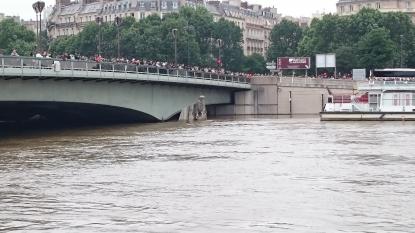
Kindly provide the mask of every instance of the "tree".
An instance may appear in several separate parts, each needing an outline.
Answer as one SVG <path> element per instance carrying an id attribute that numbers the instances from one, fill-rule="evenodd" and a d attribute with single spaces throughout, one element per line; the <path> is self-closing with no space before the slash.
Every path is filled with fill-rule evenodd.
<path id="1" fill-rule="evenodd" d="M 221 54 L 221 59 L 223 63 L 224 68 L 228 70 L 236 71 L 240 71 L 243 64 L 243 60 L 244 56 L 242 46 L 242 33 L 241 29 L 232 22 L 228 21 L 224 19 L 221 19 L 213 25 L 213 37 L 221 40 L 223 44 L 216 44 L 217 48 L 217 51 L 214 51 L 214 56 L 219 58 L 219 51 Z"/>
<path id="2" fill-rule="evenodd" d="M 267 57 L 269 61 L 275 61 L 278 57 L 293 56 L 297 55 L 298 45 L 303 36 L 303 32 L 299 25 L 293 22 L 283 19 L 281 23 L 277 25 L 272 29 L 271 36 L 271 45 L 267 53 Z"/>
<path id="3" fill-rule="evenodd" d="M 243 71 L 249 73 L 259 74 L 263 74 L 267 72 L 266 63 L 266 62 L 263 56 L 255 53 L 255 54 L 246 57 L 244 62 Z"/>
<path id="4" fill-rule="evenodd" d="M 369 69 L 380 68 L 384 68 L 391 65 L 393 61 L 394 50 L 395 50 L 394 44 L 389 35 L 389 31 L 384 28 L 376 28 L 364 35 L 358 43 L 359 61 L 360 65 Z"/>
<path id="5" fill-rule="evenodd" d="M 241 46 L 242 42 L 242 32 L 240 28 L 232 22 L 222 19 L 215 23 L 213 17 L 206 8 L 198 7 L 194 8 L 186 7 L 182 7 L 178 13 L 167 14 L 162 20 L 158 15 L 152 15 L 137 22 L 131 17 L 123 18 L 123 22 L 120 28 L 121 48 L 121 53 L 122 57 L 162 61 L 175 62 L 175 43 L 177 43 L 177 53 L 178 63 L 205 66 L 216 66 L 215 60 L 220 57 L 223 62 L 223 67 L 228 70 L 241 71 L 244 60 L 243 50 Z M 50 49 L 55 55 L 65 53 L 80 53 L 83 55 L 91 56 L 97 53 L 99 31 L 101 31 L 102 39 L 101 44 L 103 56 L 107 58 L 115 57 L 117 53 L 117 29 L 113 23 L 103 23 L 100 30 L 99 26 L 95 23 L 91 23 L 85 27 L 83 31 L 75 36 L 57 39 L 51 45 Z M 176 34 L 175 38 L 172 33 L 175 28 Z"/>
<path id="6" fill-rule="evenodd" d="M 13 21 L 12 19 L 7 19 L 0 22 L 0 49 L 4 49 L 5 54 L 10 54 L 13 49 L 16 49 L 20 55 L 28 55 L 31 53 L 33 53 L 36 47 L 36 41 L 35 34 L 31 31 L 27 29 L 22 25 Z"/>
<path id="7" fill-rule="evenodd" d="M 351 70 L 355 68 L 366 68 L 364 67 L 360 67 L 360 65 L 357 58 L 356 50 L 357 50 L 356 46 L 348 46 L 344 45 L 336 49 L 335 52 L 337 59 L 336 58 L 337 71 L 344 73 L 350 73 Z"/>

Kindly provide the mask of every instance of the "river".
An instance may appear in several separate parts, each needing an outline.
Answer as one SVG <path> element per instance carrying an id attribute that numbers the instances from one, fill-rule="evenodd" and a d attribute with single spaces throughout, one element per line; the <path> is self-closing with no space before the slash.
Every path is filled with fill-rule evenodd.
<path id="1" fill-rule="evenodd" d="M 9 232 L 252 232 L 415 232 L 415 122 L 370 122 L 324 123 L 315 118 L 273 119 L 247 119 L 219 119 L 196 124 L 174 123 L 131 125 L 40 131 L 4 136 L 0 140 L 0 231 Z"/>

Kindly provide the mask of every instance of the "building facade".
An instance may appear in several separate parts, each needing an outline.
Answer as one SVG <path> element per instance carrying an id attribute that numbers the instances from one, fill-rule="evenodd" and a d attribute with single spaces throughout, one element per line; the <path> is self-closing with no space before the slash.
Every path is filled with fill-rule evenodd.
<path id="1" fill-rule="evenodd" d="M 103 22 L 110 22 L 114 21 L 116 17 L 134 17 L 137 21 L 153 14 L 157 14 L 161 17 L 166 14 L 179 11 L 180 7 L 185 5 L 196 6 L 205 6 L 213 15 L 216 21 L 222 18 L 233 22 L 243 30 L 243 46 L 245 55 L 250 55 L 257 53 L 265 56 L 270 43 L 270 34 L 273 27 L 279 22 L 280 18 L 276 8 L 263 8 L 259 5 L 250 5 L 246 2 L 241 2 L 241 0 L 232 0 L 221 2 L 217 1 L 195 0 L 81 0 L 77 1 L 65 0 L 56 0 L 56 4 L 53 9 L 48 18 L 48 31 L 50 37 L 55 38 L 62 36 L 75 35 L 79 33 L 88 23 L 96 21 L 97 17 L 102 18 Z"/>
<path id="2" fill-rule="evenodd" d="M 281 17 L 276 8 L 264 8 L 260 5 L 250 5 L 246 2 L 241 2 L 241 0 L 230 0 L 221 2 L 217 1 L 208 1 L 206 4 L 207 9 L 213 14 L 215 21 L 223 18 L 226 20 L 234 22 L 237 26 L 241 28 L 243 33 L 243 47 L 245 55 L 260 54 L 265 57 L 270 44 L 270 36 L 272 28 L 280 21 Z"/>
<path id="3" fill-rule="evenodd" d="M 349 15 L 354 14 L 358 12 L 364 8 L 369 8 L 378 10 L 381 12 L 403 12 L 408 14 L 411 18 L 414 23 L 415 21 L 415 0 L 339 0 L 337 4 L 337 11 L 338 15 Z"/>
<path id="4" fill-rule="evenodd" d="M 48 30 L 50 37 L 55 38 L 62 36 L 75 35 L 79 33 L 89 22 L 95 22 L 98 17 L 102 18 L 103 22 L 113 22 L 117 16 L 122 18 L 130 16 L 138 20 L 142 19 L 153 14 L 159 14 L 162 18 L 164 14 L 167 14 L 173 12 L 178 11 L 180 6 L 183 5 L 183 0 L 82 0 L 74 2 L 67 0 L 56 0 L 56 4 L 48 18 Z"/>

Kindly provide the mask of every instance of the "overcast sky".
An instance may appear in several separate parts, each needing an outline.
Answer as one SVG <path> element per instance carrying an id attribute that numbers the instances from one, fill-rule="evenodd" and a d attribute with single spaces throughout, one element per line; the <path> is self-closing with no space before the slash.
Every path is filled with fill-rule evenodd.
<path id="1" fill-rule="evenodd" d="M 311 16 L 312 13 L 319 12 L 334 12 L 336 7 L 335 6 L 337 0 L 247 0 L 251 3 L 261 4 L 265 6 L 273 6 L 278 8 L 278 11 L 284 15 L 297 16 Z M 6 13 L 6 15 L 16 15 L 20 16 L 25 19 L 35 18 L 34 12 L 31 6 L 35 0 L 0 0 L 0 13 Z M 55 4 L 55 0 L 44 0 L 47 6 Z"/>

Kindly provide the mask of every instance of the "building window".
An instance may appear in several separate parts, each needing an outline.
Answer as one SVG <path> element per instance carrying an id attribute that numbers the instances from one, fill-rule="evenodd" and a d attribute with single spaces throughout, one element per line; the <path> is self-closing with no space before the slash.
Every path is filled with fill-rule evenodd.
<path id="1" fill-rule="evenodd" d="M 161 5 L 162 10 L 163 9 L 167 9 L 167 2 L 165 1 L 163 1 Z"/>
<path id="2" fill-rule="evenodd" d="M 345 9 L 344 11 L 344 6 L 341 6 L 340 8 L 340 12 L 343 13 L 344 13 Z"/>
<path id="3" fill-rule="evenodd" d="M 156 2 L 152 1 L 154 2 L 151 2 L 151 8 L 156 8 Z"/>
<path id="4" fill-rule="evenodd" d="M 140 19 L 144 19 L 145 17 L 145 12 L 140 12 Z"/>
<path id="5" fill-rule="evenodd" d="M 131 17 L 134 17 L 134 13 L 131 13 Z"/>
<path id="6" fill-rule="evenodd" d="M 411 8 L 411 3 L 412 2 L 408 1 L 406 3 L 407 8 Z"/>
<path id="7" fill-rule="evenodd" d="M 140 2 L 139 5 L 140 8 L 144 8 L 145 6 L 144 2 Z"/>
<path id="8" fill-rule="evenodd" d="M 173 9 L 177 9 L 178 7 L 178 3 L 177 2 L 173 2 Z"/>
<path id="9" fill-rule="evenodd" d="M 349 11 L 352 12 L 354 11 L 353 5 L 350 5 L 349 7 Z"/>
<path id="10" fill-rule="evenodd" d="M 376 3 L 376 8 L 379 9 L 381 8 L 381 3 Z"/>

